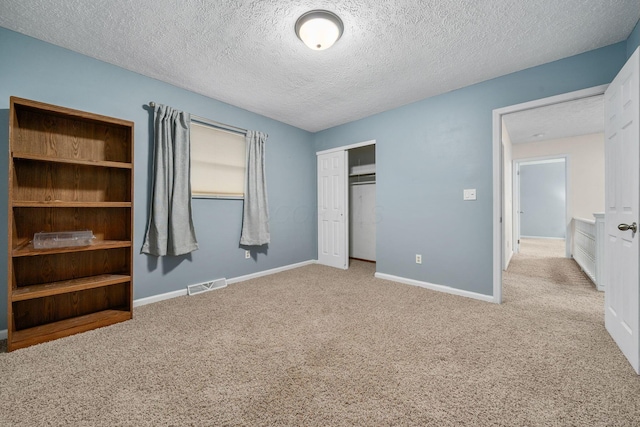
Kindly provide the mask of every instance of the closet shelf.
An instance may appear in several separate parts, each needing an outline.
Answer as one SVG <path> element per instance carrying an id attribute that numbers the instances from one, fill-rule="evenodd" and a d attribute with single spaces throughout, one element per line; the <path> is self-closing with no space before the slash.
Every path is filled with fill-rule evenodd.
<path id="1" fill-rule="evenodd" d="M 360 165 L 352 166 L 350 170 L 349 176 L 372 175 L 376 173 L 376 165 L 374 164 L 366 164 L 364 165 Z"/>

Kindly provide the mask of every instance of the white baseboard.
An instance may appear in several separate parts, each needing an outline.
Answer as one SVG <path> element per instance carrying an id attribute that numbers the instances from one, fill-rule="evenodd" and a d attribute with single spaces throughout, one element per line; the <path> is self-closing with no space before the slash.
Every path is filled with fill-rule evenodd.
<path id="1" fill-rule="evenodd" d="M 0 340 L 7 339 L 8 337 L 8 330 L 4 329 L 6 330 L 0 330 Z"/>
<path id="2" fill-rule="evenodd" d="M 487 302 L 494 302 L 493 296 L 481 294 L 473 292 L 458 289 L 447 286 L 434 284 L 426 282 L 376 272 L 375 277 L 377 278 L 401 283 L 420 287 L 432 290 L 451 294 L 479 300 Z"/>
<path id="3" fill-rule="evenodd" d="M 133 305 L 135 307 L 141 306 L 161 301 L 187 295 L 187 288 L 184 289 L 165 293 L 143 298 L 138 299 L 134 300 Z"/>
<path id="4" fill-rule="evenodd" d="M 302 262 L 272 269 L 241 276 L 235 278 L 227 279 L 227 284 L 239 283 L 244 281 L 277 273 L 317 263 L 316 259 Z M 170 292 L 152 296 L 134 300 L 133 305 L 136 307 L 157 302 L 164 300 L 187 295 L 187 290 L 185 286 L 185 289 L 178 290 Z M 5 332 L 5 339 L 6 337 L 6 330 Z"/>
<path id="5" fill-rule="evenodd" d="M 316 259 L 302 262 L 285 266 L 272 269 L 241 276 L 235 278 L 227 279 L 227 283 L 230 284 L 236 283 L 253 279 L 290 270 L 317 263 Z"/>

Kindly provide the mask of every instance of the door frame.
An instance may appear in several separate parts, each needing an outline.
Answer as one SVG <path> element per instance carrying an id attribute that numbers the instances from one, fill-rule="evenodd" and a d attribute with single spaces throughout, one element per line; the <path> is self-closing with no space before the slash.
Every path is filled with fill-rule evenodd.
<path id="1" fill-rule="evenodd" d="M 512 240 L 513 238 L 512 246 L 514 254 L 520 252 L 520 233 L 521 235 L 519 216 L 518 216 L 520 209 L 521 211 L 519 190 L 520 186 L 520 176 L 519 171 L 520 164 L 512 161 Z M 515 188 L 519 188 L 517 194 Z"/>
<path id="2" fill-rule="evenodd" d="M 501 220 L 505 217 L 502 189 L 501 184 L 501 177 L 504 172 L 504 168 L 500 161 L 500 155 L 502 139 L 502 116 L 507 114 L 589 97 L 603 95 L 609 84 L 606 84 L 580 90 L 509 106 L 493 110 L 492 118 L 493 124 L 493 139 L 492 148 L 493 170 L 493 283 L 493 303 L 502 303 L 502 280 L 503 240 L 505 223 Z"/>
<path id="3" fill-rule="evenodd" d="M 338 152 L 345 152 L 345 166 L 346 170 L 345 179 L 343 183 L 345 214 L 344 240 L 345 244 L 344 251 L 346 259 L 346 269 L 349 268 L 349 222 L 349 174 L 348 172 L 349 168 L 348 160 L 349 161 L 348 151 L 352 149 L 358 148 L 371 145 L 376 145 L 376 139 L 333 148 L 316 152 L 316 158 L 321 155 Z M 318 226 L 318 221 L 316 221 L 316 233 L 318 244 L 316 248 L 318 250 L 320 239 L 320 230 Z M 318 182 L 316 182 L 316 192 L 318 192 Z M 316 181 L 318 176 L 318 170 L 316 170 Z M 316 207 L 316 214 L 318 214 L 318 207 Z M 317 254 L 315 258 L 319 258 Z M 376 157 L 376 164 L 377 162 L 377 155 Z"/>
<path id="4" fill-rule="evenodd" d="M 570 178 L 569 169 L 570 156 L 567 154 L 558 154 L 556 155 L 544 156 L 529 158 L 513 159 L 513 173 L 512 177 L 513 183 L 513 210 L 512 214 L 513 238 L 512 248 L 518 248 L 519 253 L 519 243 L 517 243 L 521 233 L 520 226 L 520 218 L 517 212 L 521 207 L 520 179 L 517 175 L 518 169 L 520 165 L 543 163 L 554 160 L 563 159 L 565 168 L 565 222 L 567 225 L 565 232 L 565 257 L 570 259 L 572 245 L 570 229 L 571 229 L 571 218 L 569 210 Z"/>

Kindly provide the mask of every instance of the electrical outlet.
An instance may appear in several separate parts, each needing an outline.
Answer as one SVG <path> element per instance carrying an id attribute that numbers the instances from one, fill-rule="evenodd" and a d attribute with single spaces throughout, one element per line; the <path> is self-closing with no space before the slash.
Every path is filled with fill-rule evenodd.
<path id="1" fill-rule="evenodd" d="M 245 259 L 249 259 L 251 258 L 251 254 L 249 250 L 246 250 L 245 253 Z"/>
<path id="2" fill-rule="evenodd" d="M 420 254 L 416 254 L 415 261 L 418 264 L 422 264 L 422 256 Z"/>

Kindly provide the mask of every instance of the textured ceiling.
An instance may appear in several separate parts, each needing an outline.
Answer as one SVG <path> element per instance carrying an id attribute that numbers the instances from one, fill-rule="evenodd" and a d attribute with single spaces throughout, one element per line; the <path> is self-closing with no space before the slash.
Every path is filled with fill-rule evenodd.
<path id="1" fill-rule="evenodd" d="M 478 82 L 618 42 L 627 38 L 640 16 L 638 0 L 398 0 L 391 1 L 261 0 L 100 0 L 1 0 L 0 5 L 0 26 L 28 35 L 310 131 L 318 131 Z M 318 8 L 333 10 L 342 18 L 346 28 L 342 37 L 330 50 L 310 51 L 296 36 L 293 29 L 297 17 L 309 10 Z"/>
<path id="2" fill-rule="evenodd" d="M 582 135 L 604 132 L 604 110 L 603 95 L 590 97 L 508 114 L 502 117 L 512 143 L 519 143 L 536 142 Z"/>

